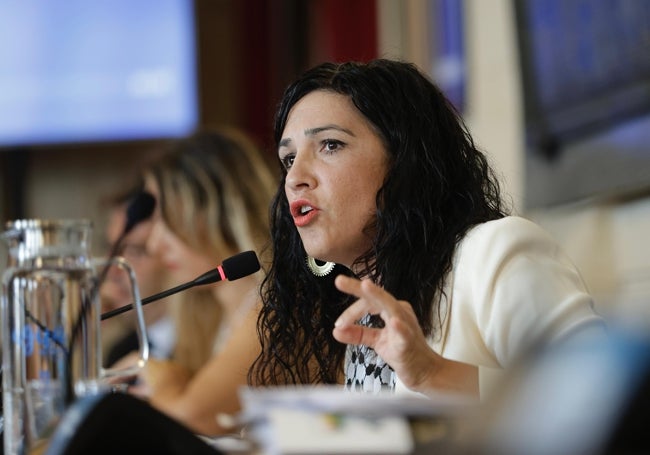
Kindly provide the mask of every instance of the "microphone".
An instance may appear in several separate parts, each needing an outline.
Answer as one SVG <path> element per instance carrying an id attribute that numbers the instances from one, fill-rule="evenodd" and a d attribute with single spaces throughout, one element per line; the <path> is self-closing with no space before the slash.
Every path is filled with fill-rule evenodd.
<path id="1" fill-rule="evenodd" d="M 235 255 L 224 260 L 223 263 L 216 268 L 209 271 L 190 281 L 172 288 L 142 299 L 141 301 L 143 305 L 156 301 L 189 288 L 196 286 L 214 283 L 224 280 L 233 281 L 252 274 L 260 270 L 260 265 L 257 257 L 254 251 L 247 251 Z M 110 311 L 106 312 L 101 315 L 101 320 L 105 320 L 133 309 L 133 304 L 128 304 Z"/>
<path id="2" fill-rule="evenodd" d="M 107 277 L 110 261 L 117 256 L 124 240 L 127 234 L 138 224 L 146 219 L 150 218 L 155 208 L 156 202 L 155 198 L 149 193 L 145 191 L 141 191 L 132 198 L 127 207 L 126 212 L 126 218 L 125 225 L 120 235 L 112 244 L 107 263 L 102 269 L 98 277 L 91 296 L 94 297 Z"/>
<path id="3" fill-rule="evenodd" d="M 156 202 L 155 198 L 149 193 L 145 191 L 141 191 L 130 202 L 126 210 L 126 221 L 122 232 L 117 240 L 113 244 L 109 257 L 116 256 L 123 241 L 125 236 L 138 224 L 151 216 L 155 208 Z"/>

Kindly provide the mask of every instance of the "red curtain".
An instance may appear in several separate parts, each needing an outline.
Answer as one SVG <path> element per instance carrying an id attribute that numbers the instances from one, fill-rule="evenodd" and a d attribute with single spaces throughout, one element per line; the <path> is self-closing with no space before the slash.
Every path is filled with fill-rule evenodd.
<path id="1" fill-rule="evenodd" d="M 240 65 L 237 69 L 241 102 L 242 126 L 267 148 L 272 143 L 271 130 L 274 110 L 287 84 L 301 72 L 313 65 L 323 61 L 368 60 L 376 58 L 378 37 L 376 0 L 242 0 L 235 3 L 239 7 L 236 37 L 240 54 Z"/>
<path id="2" fill-rule="evenodd" d="M 376 0 L 315 0 L 310 2 L 311 8 L 310 20 L 312 33 L 310 62 L 314 64 L 324 61 L 335 61 L 339 62 L 351 60 L 367 61 L 377 57 L 377 21 Z"/>

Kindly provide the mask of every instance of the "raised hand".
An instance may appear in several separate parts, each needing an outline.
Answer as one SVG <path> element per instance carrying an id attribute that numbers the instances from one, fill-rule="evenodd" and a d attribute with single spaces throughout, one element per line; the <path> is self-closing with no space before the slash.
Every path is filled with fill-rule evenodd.
<path id="1" fill-rule="evenodd" d="M 396 299 L 389 293 L 367 279 L 361 280 L 344 276 L 338 276 L 335 281 L 336 287 L 341 291 L 357 297 L 356 301 L 342 313 L 335 324 L 333 335 L 339 342 L 350 344 L 363 344 L 371 347 L 392 367 L 403 384 L 410 389 L 424 393 L 436 389 L 446 389 L 478 394 L 478 372 L 476 367 L 445 359 L 432 350 L 424 335 L 411 306 L 408 302 Z M 384 322 L 384 328 L 377 328 L 358 325 L 356 322 L 368 314 L 378 315 Z"/>

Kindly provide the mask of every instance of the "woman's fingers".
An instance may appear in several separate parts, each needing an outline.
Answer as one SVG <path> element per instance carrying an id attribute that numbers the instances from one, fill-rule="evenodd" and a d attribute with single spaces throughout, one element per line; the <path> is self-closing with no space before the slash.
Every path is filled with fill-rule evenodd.
<path id="1" fill-rule="evenodd" d="M 380 335 L 380 329 L 357 325 L 348 325 L 344 326 L 336 326 L 333 331 L 333 335 L 336 340 L 344 344 L 363 345 L 374 347 L 377 342 Z"/>
<path id="2" fill-rule="evenodd" d="M 357 301 L 344 311 L 335 323 L 336 328 L 355 324 L 360 319 L 368 314 L 378 314 L 385 321 L 390 317 L 396 307 L 397 303 L 391 295 L 369 280 L 360 280 L 341 275 L 335 279 L 335 286 L 341 291 L 357 297 Z"/>
<path id="3" fill-rule="evenodd" d="M 399 304 L 391 295 L 369 280 L 360 280 L 344 276 L 338 276 L 335 281 L 336 287 L 341 291 L 359 298 L 340 315 L 335 324 L 333 335 L 339 342 L 357 345 L 361 344 L 373 347 L 377 344 L 382 334 L 382 329 L 358 325 L 357 321 L 369 314 L 378 314 L 382 320 L 386 323 L 394 312 L 399 309 Z"/>

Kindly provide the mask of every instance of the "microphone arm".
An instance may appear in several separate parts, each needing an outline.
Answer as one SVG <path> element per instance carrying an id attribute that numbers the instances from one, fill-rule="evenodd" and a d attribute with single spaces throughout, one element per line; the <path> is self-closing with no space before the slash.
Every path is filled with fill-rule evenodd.
<path id="1" fill-rule="evenodd" d="M 222 265 L 203 274 L 193 280 L 145 298 L 141 299 L 142 306 L 195 286 L 215 283 L 222 280 L 228 280 L 233 281 L 252 274 L 261 269 L 260 264 L 254 251 L 245 251 L 229 258 L 223 261 Z M 130 310 L 134 307 L 132 303 L 101 314 L 102 321 L 123 313 Z"/>
<path id="2" fill-rule="evenodd" d="M 153 295 L 142 299 L 141 301 L 143 305 L 159 300 L 174 294 L 195 286 L 199 284 L 194 280 Z M 126 312 L 134 308 L 133 302 L 115 309 L 102 313 L 101 318 L 102 321 Z M 208 283 L 199 283 L 203 285 Z"/>

